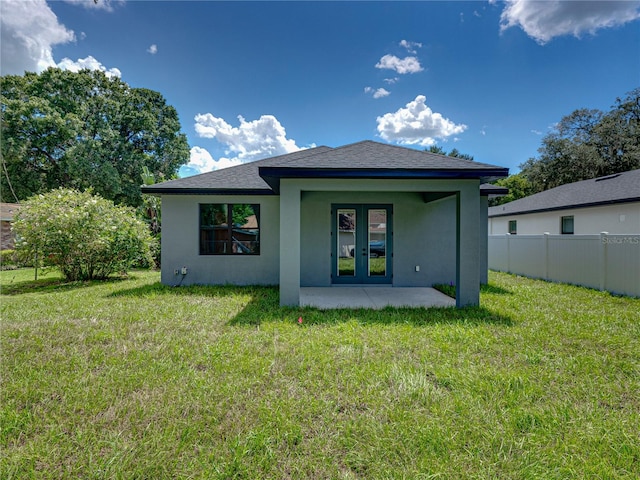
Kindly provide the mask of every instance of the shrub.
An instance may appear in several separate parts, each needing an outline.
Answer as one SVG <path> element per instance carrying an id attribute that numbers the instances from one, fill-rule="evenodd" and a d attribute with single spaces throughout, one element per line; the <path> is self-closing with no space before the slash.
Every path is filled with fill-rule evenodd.
<path id="1" fill-rule="evenodd" d="M 3 270 L 13 269 L 17 268 L 18 264 L 16 251 L 12 249 L 0 250 L 0 268 Z"/>
<path id="2" fill-rule="evenodd" d="M 35 259 L 36 266 L 57 267 L 69 281 L 105 278 L 114 272 L 125 272 L 135 264 L 152 264 L 150 249 L 152 241 L 146 225 L 137 219 L 133 210 L 128 207 L 116 206 L 110 201 L 86 192 L 64 189 L 57 189 L 45 194 L 34 196 L 24 202 L 16 217 L 13 227 L 17 237 L 16 249 L 21 258 Z"/>

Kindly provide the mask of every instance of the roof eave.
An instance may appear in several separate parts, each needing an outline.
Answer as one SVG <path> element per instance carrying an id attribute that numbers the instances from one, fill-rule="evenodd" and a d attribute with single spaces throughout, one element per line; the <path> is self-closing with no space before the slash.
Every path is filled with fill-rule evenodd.
<path id="1" fill-rule="evenodd" d="M 284 178 L 315 179 L 433 179 L 437 180 L 448 179 L 478 179 L 484 183 L 508 176 L 508 169 L 499 167 L 487 169 L 483 168 L 473 169 L 436 169 L 432 170 L 418 169 L 318 169 L 275 167 L 259 167 L 259 174 L 268 185 L 278 194 L 280 186 L 280 179 Z"/>
<path id="2" fill-rule="evenodd" d="M 149 186 L 150 187 L 142 187 L 142 193 L 156 195 L 264 195 L 275 195 L 274 191 L 266 188 L 262 189 L 236 189 L 204 188 L 166 188 Z"/>
<path id="3" fill-rule="evenodd" d="M 516 211 L 492 214 L 489 211 L 488 218 L 490 218 L 519 215 L 540 213 L 545 212 L 582 208 L 586 208 L 616 204 L 640 202 L 640 197 L 636 197 L 632 198 L 620 199 L 577 204 L 573 204 L 551 207 Z M 491 208 L 497 208 L 496 206 Z"/>

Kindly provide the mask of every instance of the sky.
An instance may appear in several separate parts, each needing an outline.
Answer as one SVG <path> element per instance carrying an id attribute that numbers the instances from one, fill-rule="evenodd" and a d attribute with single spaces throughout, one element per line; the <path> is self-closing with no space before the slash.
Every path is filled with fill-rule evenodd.
<path id="1" fill-rule="evenodd" d="M 190 146 L 190 162 L 179 170 L 182 177 L 315 146 L 337 147 L 367 139 L 421 150 L 434 145 L 472 155 L 475 160 L 519 171 L 519 165 L 536 155 L 542 139 L 562 117 L 582 107 L 609 111 L 617 99 L 640 86 L 640 1 L 488 1 L 268 2 L 77 0 L 2 0 L 0 4 L 1 34 L 0 73 L 22 75 L 26 71 L 39 72 L 51 66 L 77 71 L 81 68 L 97 69 L 119 77 L 130 86 L 158 90 L 177 111 Z"/>

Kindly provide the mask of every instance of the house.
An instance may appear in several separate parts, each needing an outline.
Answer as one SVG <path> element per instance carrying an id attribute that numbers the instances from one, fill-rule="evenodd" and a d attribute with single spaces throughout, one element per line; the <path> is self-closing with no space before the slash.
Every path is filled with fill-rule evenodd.
<path id="1" fill-rule="evenodd" d="M 456 282 L 458 306 L 479 304 L 479 285 L 487 277 L 487 196 L 496 190 L 492 185 L 481 188 L 481 183 L 509 175 L 506 168 L 370 141 L 364 141 L 337 148 L 322 146 L 194 176 L 143 187 L 143 192 L 162 196 L 163 223 L 161 280 L 165 284 L 279 284 L 281 305 L 300 305 L 300 287 L 322 287 L 375 284 L 396 287 L 429 287 L 436 283 Z"/>
<path id="2" fill-rule="evenodd" d="M 14 216 L 17 212 L 19 208 L 19 204 L 7 203 L 0 203 L 0 219 L 1 223 L 0 238 L 0 250 L 9 250 L 15 248 L 15 237 L 10 225 L 13 223 Z"/>
<path id="3" fill-rule="evenodd" d="M 640 169 L 587 180 L 567 184 L 501 205 L 489 208 L 488 229 L 490 235 L 511 234 L 525 235 L 558 234 L 598 234 L 602 232 L 613 234 L 640 234 Z"/>

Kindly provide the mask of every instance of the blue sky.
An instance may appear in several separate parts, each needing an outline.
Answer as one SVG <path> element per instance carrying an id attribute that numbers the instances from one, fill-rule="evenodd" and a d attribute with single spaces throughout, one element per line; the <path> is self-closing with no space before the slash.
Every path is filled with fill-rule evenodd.
<path id="1" fill-rule="evenodd" d="M 192 151 L 190 165 L 181 169 L 183 176 L 318 145 L 338 146 L 366 139 L 423 149 L 434 143 L 448 151 L 454 148 L 474 156 L 475 160 L 507 167 L 515 174 L 520 164 L 536 154 L 542 138 L 562 116 L 582 107 L 608 110 L 618 98 L 640 85 L 640 2 L 534 2 L 522 0 L 482 2 L 184 2 L 77 0 L 47 2 L 43 0 L 2 0 L 2 74 L 20 74 L 53 66 L 70 69 L 97 68 L 121 77 L 128 85 L 158 90 L 178 112 Z"/>

